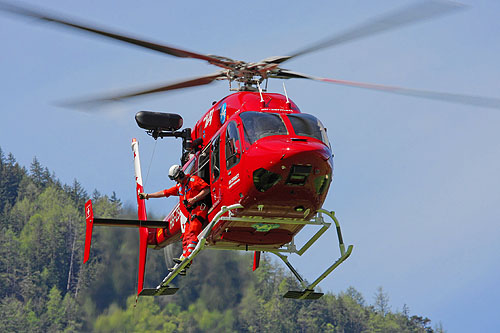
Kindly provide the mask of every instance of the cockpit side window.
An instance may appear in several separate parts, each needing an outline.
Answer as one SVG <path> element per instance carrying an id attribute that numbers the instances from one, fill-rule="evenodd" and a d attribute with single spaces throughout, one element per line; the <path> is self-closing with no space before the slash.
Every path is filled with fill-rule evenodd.
<path id="1" fill-rule="evenodd" d="M 233 166 L 239 162 L 241 155 L 241 145 L 238 130 L 236 123 L 233 120 L 228 126 L 226 132 L 225 151 L 226 161 L 226 165 L 228 170 Z"/>
<path id="2" fill-rule="evenodd" d="M 289 114 L 288 117 L 291 123 L 293 128 L 296 135 L 303 136 L 307 136 L 315 138 L 330 146 L 326 132 L 326 130 L 320 121 L 315 117 L 308 114 L 298 113 L 296 114 Z"/>
<path id="3" fill-rule="evenodd" d="M 279 114 L 260 112 L 248 111 L 240 114 L 243 124 L 245 139 L 251 144 L 260 139 L 264 137 L 275 135 L 287 135 L 288 133 L 284 123 Z"/>
<path id="4" fill-rule="evenodd" d="M 210 181 L 210 168 L 209 164 L 210 160 L 211 144 L 208 144 L 202 151 L 199 156 L 199 162 L 197 175 L 207 182 L 209 185 Z"/>

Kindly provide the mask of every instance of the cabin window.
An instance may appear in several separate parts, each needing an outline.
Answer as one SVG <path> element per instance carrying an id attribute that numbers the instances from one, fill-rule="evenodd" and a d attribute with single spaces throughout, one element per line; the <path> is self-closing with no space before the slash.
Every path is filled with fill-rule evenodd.
<path id="1" fill-rule="evenodd" d="M 211 179 L 213 183 L 218 178 L 220 174 L 220 136 L 219 136 L 212 142 L 211 157 L 211 165 L 212 175 Z"/>
<path id="2" fill-rule="evenodd" d="M 186 174 L 192 174 L 194 170 L 193 170 L 194 168 L 196 159 L 195 158 L 191 158 L 184 166 L 183 168 L 183 172 Z"/>
<path id="3" fill-rule="evenodd" d="M 275 135 L 286 135 L 288 134 L 284 123 L 280 116 L 281 115 L 271 113 L 257 112 L 252 111 L 248 111 L 240 114 L 240 116 L 243 122 L 244 132 L 246 140 L 251 144 L 260 139 L 264 137 Z"/>
<path id="4" fill-rule="evenodd" d="M 241 145 L 237 125 L 233 120 L 228 126 L 226 131 L 225 152 L 226 160 L 226 164 L 228 171 L 232 167 L 239 162 L 241 155 Z"/>
<path id="5" fill-rule="evenodd" d="M 198 176 L 202 178 L 205 182 L 210 183 L 210 169 L 209 164 L 210 160 L 211 144 L 208 144 L 202 151 L 199 156 L 198 173 L 197 171 Z"/>
<path id="6" fill-rule="evenodd" d="M 329 146 L 328 136 L 327 138 L 326 130 L 320 121 L 315 117 L 311 115 L 307 114 L 300 113 L 298 114 L 289 114 L 288 117 L 291 123 L 293 128 L 296 135 L 312 137 L 317 139 Z"/>

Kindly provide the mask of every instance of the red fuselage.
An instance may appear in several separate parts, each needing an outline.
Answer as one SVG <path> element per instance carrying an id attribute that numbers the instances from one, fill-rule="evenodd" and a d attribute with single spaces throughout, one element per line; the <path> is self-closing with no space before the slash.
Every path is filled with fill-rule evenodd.
<path id="1" fill-rule="evenodd" d="M 228 96 L 212 106 L 197 123 L 192 130 L 193 141 L 200 138 L 204 141 L 202 150 L 195 153 L 184 168 L 187 173 L 196 173 L 211 185 L 211 198 L 209 220 L 224 206 L 240 203 L 244 208 L 236 211 L 235 215 L 241 217 L 299 219 L 310 219 L 322 206 L 327 194 L 332 178 L 333 161 L 331 149 L 322 124 L 313 116 L 301 113 L 296 105 L 281 94 L 261 94 L 254 92 L 239 92 Z M 292 240 L 293 236 L 302 229 L 302 225 L 282 223 L 256 227 L 248 224 L 231 221 L 220 221 L 212 231 L 209 241 L 212 245 L 222 246 L 247 245 L 260 245 L 277 248 Z M 184 207 L 176 207 L 168 217 L 169 227 L 164 230 L 155 230 L 150 240 L 150 245 L 163 246 L 178 238 L 180 218 Z"/>

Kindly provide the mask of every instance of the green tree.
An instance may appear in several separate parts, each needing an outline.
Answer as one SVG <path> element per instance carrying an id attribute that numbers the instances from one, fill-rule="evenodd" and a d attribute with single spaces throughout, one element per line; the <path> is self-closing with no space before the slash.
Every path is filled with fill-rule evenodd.
<path id="1" fill-rule="evenodd" d="M 388 294 L 384 292 L 383 288 L 380 285 L 377 289 L 377 291 L 374 296 L 375 300 L 375 309 L 380 315 L 384 316 L 388 314 L 390 310 L 389 299 Z"/>
<path id="2" fill-rule="evenodd" d="M 1 225 L 5 225 L 6 223 L 5 219 L 9 209 L 15 204 L 18 193 L 19 186 L 22 179 L 25 174 L 25 170 L 19 166 L 12 154 L 9 154 L 6 160 L 0 147 L 0 217 Z"/>
<path id="3" fill-rule="evenodd" d="M 380 287 L 376 293 L 373 305 L 366 305 L 363 297 L 353 286 L 336 295 L 328 293 L 316 301 L 285 299 L 281 296 L 287 291 L 302 289 L 294 277 L 266 256 L 262 259 L 260 268 L 255 272 L 251 271 L 252 256 L 228 251 L 203 251 L 190 269 L 187 277 L 179 277 L 173 283 L 181 288 L 176 295 L 158 298 L 141 297 L 136 305 L 138 246 L 138 233 L 136 229 L 94 228 L 91 260 L 82 266 L 85 226 L 83 207 L 88 195 L 75 179 L 72 185 L 63 185 L 35 158 L 28 171 L 17 164 L 12 154 L 6 158 L 0 148 L 0 203 L 3 208 L 0 213 L 0 310 L 3 315 L 0 319 L 0 331 L 60 332 L 94 331 L 99 332 L 218 332 L 222 331 L 261 332 L 433 332 L 430 319 L 409 313 L 409 309 L 406 305 L 401 312 L 391 312 L 388 294 Z M 123 209 L 121 201 L 113 191 L 111 198 L 96 191 L 92 195 L 95 216 L 111 218 L 118 216 L 136 218 L 136 211 Z M 163 261 L 162 251 L 149 251 L 146 269 L 146 286 L 155 285 L 168 273 Z M 434 331 L 443 332 L 442 324 L 437 324 Z"/>
<path id="4" fill-rule="evenodd" d="M 48 328 L 47 332 L 60 332 L 62 328 L 63 322 L 64 311 L 62 307 L 62 299 L 60 291 L 58 290 L 56 286 L 53 286 L 48 295 L 48 300 L 46 304 L 47 308 L 46 315 L 46 319 Z"/>
<path id="5" fill-rule="evenodd" d="M 71 186 L 67 185 L 64 185 L 63 188 L 64 190 L 70 197 L 78 211 L 82 212 L 84 210 L 84 206 L 88 196 L 86 191 L 76 179 L 74 179 L 73 183 Z"/>
<path id="6" fill-rule="evenodd" d="M 21 286 L 19 282 L 22 281 L 23 273 L 23 266 L 24 259 L 19 252 L 19 244 L 18 239 L 15 234 L 11 229 L 1 229 L 0 232 L 0 297 L 5 297 L 11 295 L 20 296 L 21 292 Z"/>
<path id="7" fill-rule="evenodd" d="M 4 297 L 0 302 L 0 311 L 2 314 L 0 317 L 0 332 L 12 333 L 23 332 L 28 326 L 24 309 L 23 303 L 15 298 L 13 297 Z"/>

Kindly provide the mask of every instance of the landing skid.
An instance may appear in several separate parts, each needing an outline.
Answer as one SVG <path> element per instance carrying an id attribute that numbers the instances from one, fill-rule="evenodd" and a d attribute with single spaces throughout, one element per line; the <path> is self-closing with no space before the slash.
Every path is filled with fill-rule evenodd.
<path id="1" fill-rule="evenodd" d="M 255 246 L 247 246 L 244 250 L 240 247 L 231 247 L 217 248 L 217 246 L 211 247 L 212 249 L 235 250 L 239 250 L 269 252 L 275 254 L 281 259 L 294 275 L 304 289 L 303 291 L 288 291 L 283 297 L 287 298 L 302 299 L 319 299 L 324 294 L 314 292 L 314 288 L 336 268 L 349 257 L 353 249 L 353 245 L 349 245 L 346 252 L 342 236 L 340 225 L 336 217 L 334 212 L 329 212 L 321 208 L 311 220 L 286 220 L 277 218 L 273 219 L 272 218 L 232 217 L 222 217 L 222 220 L 228 220 L 242 222 L 254 223 L 257 221 L 264 223 L 288 223 L 308 225 L 316 225 L 322 227 L 298 250 L 293 240 L 289 243 L 280 248 L 275 250 L 263 247 Z M 288 258 L 285 254 L 296 254 L 300 256 L 308 250 L 332 224 L 324 221 L 323 214 L 329 216 L 335 223 L 338 237 L 340 252 L 340 257 L 329 267 L 312 283 L 308 285 L 293 266 L 289 263 Z"/>
<path id="2" fill-rule="evenodd" d="M 160 288 L 156 288 L 146 289 L 148 288 L 143 289 L 139 295 L 140 296 L 156 296 L 171 295 L 175 294 L 178 290 L 180 288 L 173 288 L 166 286 L 167 287 Z"/>
<path id="3" fill-rule="evenodd" d="M 289 243 L 278 249 L 269 249 L 268 247 L 252 246 L 247 246 L 243 249 L 237 246 L 233 247 L 223 247 L 211 246 L 212 249 L 257 251 L 273 253 L 281 259 L 294 275 L 304 289 L 303 291 L 296 291 L 290 290 L 283 296 L 284 298 L 317 300 L 325 294 L 317 292 L 313 289 L 335 269 L 351 255 L 353 249 L 353 245 L 349 245 L 346 252 L 341 232 L 340 225 L 335 215 L 335 213 L 320 209 L 314 217 L 310 221 L 304 220 L 287 220 L 286 223 L 302 224 L 307 225 L 318 225 L 322 227 L 298 250 L 293 240 Z M 340 252 L 341 256 L 329 267 L 312 283 L 308 285 L 293 266 L 289 262 L 286 254 L 297 254 L 300 256 L 308 250 L 332 224 L 324 221 L 323 214 L 329 216 L 335 223 L 338 237 Z M 155 289 L 143 289 L 139 296 L 152 296 L 171 295 L 176 293 L 179 288 L 169 287 L 169 284 L 205 247 L 207 238 L 215 224 L 220 220 L 228 220 L 233 221 L 255 223 L 256 218 L 242 218 L 231 216 L 222 216 L 227 212 L 242 207 L 239 203 L 234 205 L 222 207 L 210 224 L 205 227 L 198 237 L 199 241 L 196 247 L 190 256 L 183 260 L 180 264 L 176 264 L 172 270 Z M 258 222 L 271 223 L 286 221 L 282 219 L 258 219 Z"/>
<path id="4" fill-rule="evenodd" d="M 181 270 L 185 269 L 192 260 L 198 255 L 201 250 L 205 248 L 207 237 L 210 233 L 215 224 L 221 219 L 222 215 L 231 210 L 244 207 L 239 204 L 235 204 L 230 206 L 223 206 L 221 209 L 207 226 L 203 230 L 198 237 L 199 242 L 193 252 L 185 259 L 179 264 L 176 264 L 173 269 L 163 280 L 156 288 L 152 289 L 143 289 L 139 295 L 140 296 L 152 296 L 171 295 L 176 293 L 179 288 L 169 287 L 169 283 L 179 274 Z"/>
<path id="5" fill-rule="evenodd" d="M 317 293 L 313 291 L 315 290 L 307 290 L 307 289 L 303 291 L 289 291 L 284 295 L 283 296 L 284 298 L 301 299 L 310 299 L 314 300 L 318 299 L 324 295 L 323 293 Z"/>

